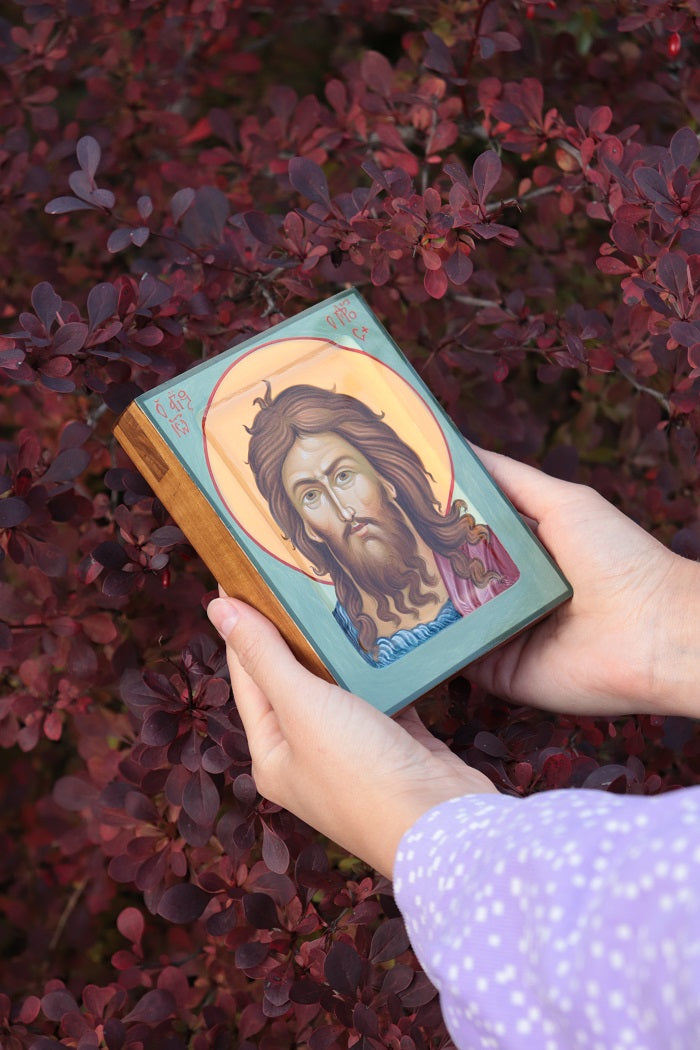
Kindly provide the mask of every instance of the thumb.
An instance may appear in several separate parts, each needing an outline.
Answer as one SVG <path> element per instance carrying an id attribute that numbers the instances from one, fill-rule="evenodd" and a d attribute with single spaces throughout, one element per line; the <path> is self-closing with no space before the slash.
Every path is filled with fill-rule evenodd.
<path id="1" fill-rule="evenodd" d="M 241 710 L 252 687 L 265 698 L 282 721 L 288 708 L 313 689 L 319 681 L 299 663 L 274 625 L 263 615 L 242 601 L 221 596 L 211 601 L 207 609 L 208 617 L 226 644 L 234 691 L 241 715 L 245 718 L 245 712 Z"/>
<path id="2" fill-rule="evenodd" d="M 580 486 L 553 477 L 536 468 L 503 455 L 471 445 L 473 450 L 483 465 L 513 504 L 521 513 L 538 522 L 542 521 L 552 510 L 560 508 L 563 501 L 568 497 L 573 497 L 580 492 Z"/>

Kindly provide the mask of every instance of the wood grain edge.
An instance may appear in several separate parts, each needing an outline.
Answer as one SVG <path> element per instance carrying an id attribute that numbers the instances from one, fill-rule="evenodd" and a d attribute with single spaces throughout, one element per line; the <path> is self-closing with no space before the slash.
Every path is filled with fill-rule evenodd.
<path id="1" fill-rule="evenodd" d="M 300 662 L 311 671 L 329 682 L 335 681 L 322 660 L 273 592 L 264 581 L 201 491 L 143 411 L 135 402 L 118 417 L 113 429 L 114 435 L 135 466 L 163 503 L 211 572 L 229 595 L 243 600 L 263 613 L 275 624 Z"/>

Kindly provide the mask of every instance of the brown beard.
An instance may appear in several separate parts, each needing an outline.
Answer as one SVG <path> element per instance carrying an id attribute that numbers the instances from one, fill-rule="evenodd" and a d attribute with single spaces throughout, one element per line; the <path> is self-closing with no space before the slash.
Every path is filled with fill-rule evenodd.
<path id="1" fill-rule="evenodd" d="M 357 618 L 355 610 L 360 602 L 357 587 L 377 602 L 377 619 L 399 626 L 400 618 L 390 609 L 389 598 L 400 614 L 417 614 L 420 607 L 439 600 L 439 594 L 428 589 L 437 585 L 440 579 L 431 573 L 424 558 L 419 555 L 416 536 L 406 523 L 399 508 L 385 493 L 383 497 L 383 512 L 381 520 L 357 517 L 352 524 L 367 524 L 377 530 L 371 539 L 352 539 L 350 524 L 339 542 L 327 545 L 334 563 L 331 567 L 331 574 L 340 600 L 353 621 Z"/>

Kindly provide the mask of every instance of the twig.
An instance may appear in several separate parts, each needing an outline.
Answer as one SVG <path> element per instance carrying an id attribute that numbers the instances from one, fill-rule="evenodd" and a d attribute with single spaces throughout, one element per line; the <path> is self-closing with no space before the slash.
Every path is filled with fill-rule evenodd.
<path id="1" fill-rule="evenodd" d="M 470 73 L 478 41 L 480 28 L 484 13 L 486 8 L 491 0 L 481 0 L 476 16 L 473 33 L 468 52 L 462 70 L 462 79 L 467 81 Z M 469 105 L 466 92 L 466 84 L 459 86 L 459 94 L 461 99 L 464 117 L 469 120 Z"/>
<path id="2" fill-rule="evenodd" d="M 87 884 L 88 879 L 84 878 L 76 885 L 61 914 L 49 944 L 49 951 L 53 951 L 57 946 L 65 927 L 81 896 Z"/>

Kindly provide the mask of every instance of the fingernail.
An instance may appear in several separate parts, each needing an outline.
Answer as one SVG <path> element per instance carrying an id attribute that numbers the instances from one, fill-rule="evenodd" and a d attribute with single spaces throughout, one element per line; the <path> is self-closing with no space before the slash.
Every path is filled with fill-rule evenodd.
<path id="1" fill-rule="evenodd" d="M 207 614 L 211 622 L 225 641 L 238 619 L 238 613 L 231 603 L 227 599 L 218 598 L 211 601 L 207 608 Z"/>

